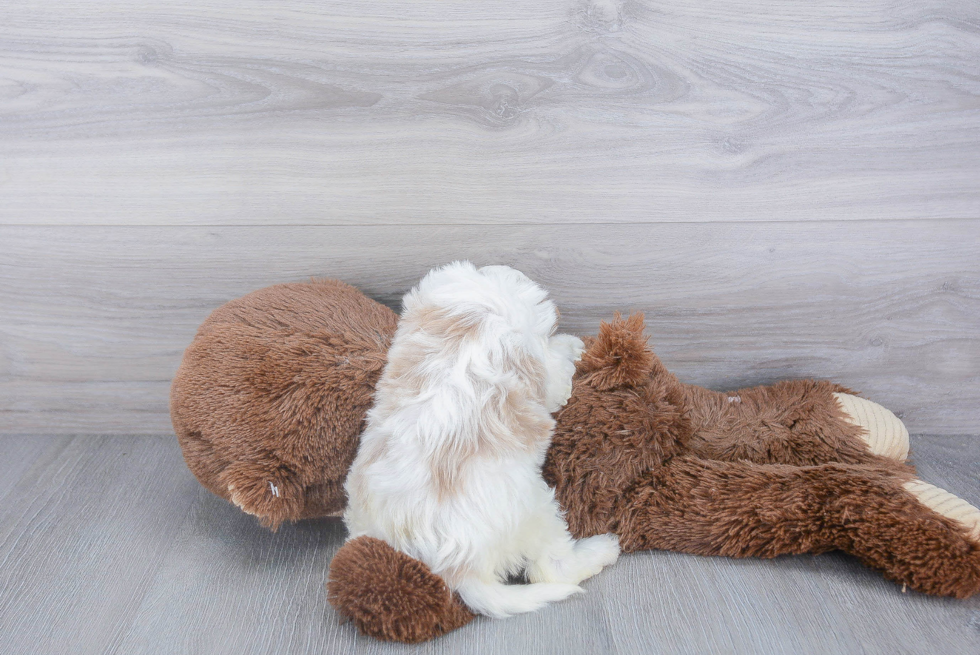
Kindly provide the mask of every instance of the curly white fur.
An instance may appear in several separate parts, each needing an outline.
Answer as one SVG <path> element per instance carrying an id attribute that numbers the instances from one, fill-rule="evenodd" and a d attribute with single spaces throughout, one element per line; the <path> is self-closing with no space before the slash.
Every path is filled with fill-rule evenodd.
<path id="1" fill-rule="evenodd" d="M 570 335 L 554 335 L 558 313 L 544 290 L 521 273 L 505 266 L 475 267 L 466 261 L 433 270 L 404 298 L 402 315 L 361 441 L 360 448 L 347 479 L 348 508 L 344 518 L 352 538 L 364 535 L 378 538 L 432 568 L 476 612 L 498 618 L 531 611 L 582 590 L 576 585 L 616 560 L 620 550 L 614 535 L 601 535 L 574 542 L 551 490 L 543 481 L 540 470 L 555 426 L 550 414 L 563 406 L 570 395 L 574 363 L 582 354 L 582 341 Z M 505 579 L 524 571 L 531 584 L 507 585 Z"/>

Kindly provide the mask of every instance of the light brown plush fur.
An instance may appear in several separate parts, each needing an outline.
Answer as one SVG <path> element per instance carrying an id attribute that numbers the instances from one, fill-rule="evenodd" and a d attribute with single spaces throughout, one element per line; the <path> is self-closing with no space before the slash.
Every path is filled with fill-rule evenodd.
<path id="1" fill-rule="evenodd" d="M 360 432 L 397 323 L 397 314 L 350 286 L 333 280 L 271 286 L 228 303 L 210 314 L 186 352 L 171 389 L 171 417 L 188 466 L 208 490 L 235 503 L 273 529 L 283 522 L 341 513 L 346 503 L 342 485 L 356 453 Z"/>
<path id="2" fill-rule="evenodd" d="M 720 394 L 679 382 L 649 349 L 641 315 L 604 323 L 579 364 L 570 401 L 556 416 L 557 426 L 543 472 L 566 511 L 570 531 L 578 538 L 610 531 L 617 533 L 624 551 L 658 548 L 705 555 L 761 557 L 839 549 L 854 555 L 890 579 L 926 593 L 964 598 L 980 591 L 980 547 L 959 524 L 927 508 L 901 486 L 916 474 L 911 466 L 871 454 L 860 437 L 862 429 L 846 421 L 832 393 L 849 391 L 831 383 L 802 380 Z M 336 512 L 343 506 L 342 481 L 357 444 L 358 430 L 394 327 L 394 314 L 358 296 L 350 286 L 325 282 L 308 285 L 287 285 L 248 296 L 211 316 L 188 351 L 173 389 L 174 423 L 189 465 L 208 488 L 229 499 L 228 483 L 252 490 L 235 498 L 269 524 Z M 465 624 L 473 616 L 430 570 L 378 541 L 360 538 L 344 544 L 331 566 L 329 597 L 335 608 L 366 634 L 397 641 L 423 641 Z M 267 481 L 274 474 L 291 496 L 282 504 L 269 499 Z M 329 314 L 339 307 L 345 308 L 342 326 Z M 363 373 L 341 372 L 355 362 Z M 260 319 L 272 309 L 278 318 Z M 305 309 L 293 314 L 294 302 Z"/>

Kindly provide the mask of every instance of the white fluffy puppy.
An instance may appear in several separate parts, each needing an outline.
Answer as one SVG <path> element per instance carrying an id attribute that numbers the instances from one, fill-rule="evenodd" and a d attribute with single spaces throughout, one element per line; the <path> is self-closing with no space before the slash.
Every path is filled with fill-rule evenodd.
<path id="1" fill-rule="evenodd" d="M 601 535 L 577 541 L 571 538 L 552 490 L 542 481 L 541 468 L 555 425 L 551 415 L 569 400 L 574 364 L 584 350 L 580 338 L 554 334 L 559 314 L 544 290 L 518 271 L 501 265 L 477 269 L 469 262 L 456 262 L 430 272 L 403 300 L 403 311 L 347 483 L 348 507 L 344 517 L 352 539 L 367 534 L 423 562 L 444 579 L 473 611 L 498 618 L 533 610 L 582 590 L 576 585 L 616 560 L 620 549 L 615 535 Z M 504 584 L 505 579 L 524 571 L 531 584 Z"/>

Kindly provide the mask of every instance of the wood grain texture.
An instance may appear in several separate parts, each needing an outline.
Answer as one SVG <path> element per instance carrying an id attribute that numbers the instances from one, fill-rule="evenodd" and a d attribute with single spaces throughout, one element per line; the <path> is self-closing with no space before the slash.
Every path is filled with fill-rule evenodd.
<path id="1" fill-rule="evenodd" d="M 554 0 L 475 3 L 470 0 L 345 2 L 229 0 L 167 2 L 39 0 L 0 7 L 0 224 L 254 225 L 259 224 L 439 224 L 980 218 L 980 5 L 974 0 L 873 0 L 863 3 L 669 0 Z"/>
<path id="2" fill-rule="evenodd" d="M 514 265 L 551 290 L 562 311 L 565 330 L 588 335 L 616 311 L 645 310 L 654 349 L 683 380 L 721 389 L 800 377 L 830 378 L 858 389 L 897 412 L 913 432 L 973 435 L 980 419 L 980 221 L 873 221 L 869 222 L 456 227 L 0 227 L 0 433 L 170 434 L 167 404 L 170 381 L 185 348 L 208 313 L 226 301 L 266 285 L 318 276 L 342 278 L 396 308 L 402 295 L 430 268 L 457 258 Z"/>
<path id="3" fill-rule="evenodd" d="M 34 439 L 0 438 L 0 462 L 4 462 L 0 479 L 0 505 L 8 492 L 12 490 L 20 480 L 24 473 L 50 446 L 53 440 L 49 439 Z"/>
<path id="4" fill-rule="evenodd" d="M 18 460 L 3 460 L 0 477 L 19 475 L 19 480 L 3 499 L 0 514 L 0 650 L 5 653 L 64 653 L 101 655 L 109 651 L 123 629 L 130 625 L 137 606 L 162 558 L 174 541 L 173 535 L 200 492 L 199 486 L 184 466 L 172 438 L 160 437 L 120 439 L 59 437 L 42 440 L 44 448 L 25 471 Z"/>
<path id="5" fill-rule="evenodd" d="M 894 585 L 872 574 L 855 559 L 843 556 L 827 558 L 822 556 L 813 559 L 820 576 L 822 592 L 853 616 L 860 616 L 864 608 L 880 606 L 883 591 L 890 598 L 887 610 L 879 612 L 875 620 L 870 622 L 852 621 L 851 626 L 865 653 L 886 655 L 905 652 L 958 652 L 957 648 L 945 646 L 949 627 L 931 620 L 918 610 L 921 595 L 908 593 L 904 599 L 886 590 L 889 586 L 894 592 Z M 976 474 L 977 464 L 980 460 L 980 440 L 975 437 L 926 436 L 912 435 L 911 440 L 912 457 L 921 478 L 946 489 L 950 489 L 980 508 L 980 485 Z M 972 645 L 972 639 L 980 639 L 980 603 L 975 599 L 964 606 L 951 599 L 936 599 L 958 628 L 971 636 L 970 646 L 962 645 L 962 653 L 968 653 L 980 647 Z"/>
<path id="6" fill-rule="evenodd" d="M 709 558 L 654 551 L 630 554 L 585 584 L 587 593 L 532 614 L 501 621 L 481 619 L 440 639 L 416 646 L 384 643 L 358 636 L 351 624 L 341 624 L 327 602 L 324 584 L 329 561 L 346 537 L 340 521 L 322 520 L 284 526 L 277 534 L 260 528 L 250 517 L 201 489 L 182 463 L 176 439 L 152 437 L 80 438 L 38 436 L 34 439 L 0 437 L 0 454 L 33 443 L 33 451 L 0 460 L 0 481 L 17 480 L 0 507 L 0 652 L 27 655 L 58 653 L 224 655 L 329 653 L 333 655 L 546 654 L 676 655 L 698 653 L 836 655 L 974 653 L 980 650 L 980 598 L 960 601 L 907 593 L 839 553 L 768 560 Z M 973 469 L 980 456 L 980 438 L 915 437 L 912 444 L 923 476 L 980 505 L 980 485 Z"/>

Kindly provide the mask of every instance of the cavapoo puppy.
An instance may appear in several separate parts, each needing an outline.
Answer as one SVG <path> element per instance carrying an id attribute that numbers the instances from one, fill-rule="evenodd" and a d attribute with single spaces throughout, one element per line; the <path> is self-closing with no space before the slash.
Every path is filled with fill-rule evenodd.
<path id="1" fill-rule="evenodd" d="M 477 268 L 467 262 L 457 262 L 431 271 L 403 300 L 403 311 L 346 486 L 349 505 L 344 517 L 351 539 L 364 535 L 378 538 L 430 566 L 475 612 L 498 618 L 533 610 L 582 590 L 576 585 L 616 560 L 620 549 L 615 535 L 600 535 L 577 541 L 571 538 L 554 494 L 541 477 L 541 467 L 555 426 L 552 416 L 570 397 L 574 363 L 584 350 L 580 338 L 554 334 L 559 314 L 544 290 L 518 271 L 502 265 Z M 507 579 L 523 572 L 531 584 L 504 584 Z"/>

